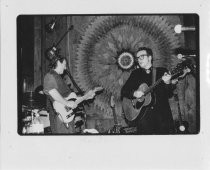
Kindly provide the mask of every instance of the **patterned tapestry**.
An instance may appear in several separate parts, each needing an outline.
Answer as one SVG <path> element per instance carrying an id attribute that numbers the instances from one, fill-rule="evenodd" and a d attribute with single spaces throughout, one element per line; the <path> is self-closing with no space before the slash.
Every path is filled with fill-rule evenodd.
<path id="1" fill-rule="evenodd" d="M 136 61 L 134 56 L 137 49 L 144 46 L 152 49 L 154 57 L 153 56 L 154 67 L 162 66 L 168 68 L 176 64 L 177 60 L 174 54 L 174 49 L 175 49 L 181 46 L 180 41 L 180 37 L 177 36 L 174 31 L 174 25 L 167 20 L 167 17 L 163 16 L 156 16 L 149 15 L 145 16 L 100 16 L 92 18 L 85 29 L 80 29 L 81 36 L 80 41 L 76 50 L 75 65 L 75 79 L 82 90 L 86 91 L 95 87 L 96 86 L 102 86 L 104 89 L 103 93 L 97 96 L 94 101 L 94 107 L 101 110 L 108 118 L 112 116 L 110 105 L 110 96 L 114 94 L 118 116 L 122 113 L 120 97 L 120 92 L 122 87 L 128 78 L 132 70 L 136 68 Z"/>

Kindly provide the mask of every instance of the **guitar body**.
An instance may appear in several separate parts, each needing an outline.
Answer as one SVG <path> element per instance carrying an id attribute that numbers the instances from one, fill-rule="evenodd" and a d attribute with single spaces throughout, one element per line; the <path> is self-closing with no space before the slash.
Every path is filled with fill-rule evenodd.
<path id="1" fill-rule="evenodd" d="M 139 86 L 138 91 L 140 91 L 144 92 L 144 94 L 141 98 L 137 99 L 129 99 L 124 97 L 122 101 L 122 105 L 125 116 L 127 120 L 132 121 L 136 119 L 139 115 L 139 118 L 142 119 L 145 115 L 148 109 L 148 107 L 147 107 L 152 101 L 153 98 L 155 104 L 155 96 L 151 96 L 151 93 L 153 89 L 154 89 L 163 81 L 161 76 L 152 86 L 148 87 L 149 86 L 145 83 L 143 83 Z M 184 62 L 177 64 L 176 69 L 175 67 L 172 71 L 171 69 L 171 79 L 180 77 L 182 78 L 190 71 L 187 66 L 187 63 Z"/>
<path id="2" fill-rule="evenodd" d="M 60 120 L 67 124 L 71 122 L 73 120 L 74 120 L 76 110 L 77 110 L 78 106 L 77 107 L 77 108 L 73 109 L 60 103 L 56 101 L 54 101 L 53 104 L 53 106 L 55 110 L 59 115 Z M 81 103 L 85 100 L 91 99 L 96 95 L 94 94 L 98 91 L 100 91 L 104 89 L 101 87 L 98 87 L 94 88 L 94 90 L 91 90 L 83 96 L 81 97 L 77 97 L 77 96 L 74 92 L 70 93 L 70 95 L 64 99 L 68 100 L 72 100 L 74 101 L 79 105 Z"/>
<path id="3" fill-rule="evenodd" d="M 56 112 L 59 113 L 59 116 L 57 117 L 61 118 L 59 119 L 65 123 L 69 123 L 73 120 L 75 115 L 73 113 L 73 109 L 68 108 L 66 107 L 62 104 L 56 101 L 54 101 L 53 104 L 53 106 Z"/>
<path id="4" fill-rule="evenodd" d="M 152 99 L 151 93 L 148 93 L 147 95 L 140 97 L 142 98 L 137 99 L 133 99 L 123 98 L 123 102 L 122 100 L 123 105 L 122 105 L 125 116 L 127 120 L 132 121 L 136 119 L 139 116 L 141 120 L 143 118 L 146 112 L 145 107 L 149 105 L 151 103 Z M 138 91 L 146 92 L 145 91 L 149 88 L 148 85 L 145 83 L 143 83 L 139 86 Z"/>

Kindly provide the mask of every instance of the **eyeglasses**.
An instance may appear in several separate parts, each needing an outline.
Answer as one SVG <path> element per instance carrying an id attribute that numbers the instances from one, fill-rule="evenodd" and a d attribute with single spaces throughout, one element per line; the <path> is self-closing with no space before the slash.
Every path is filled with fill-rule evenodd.
<path id="1" fill-rule="evenodd" d="M 136 58 L 142 60 L 147 56 L 149 55 L 145 54 L 144 54 L 139 56 Z"/>

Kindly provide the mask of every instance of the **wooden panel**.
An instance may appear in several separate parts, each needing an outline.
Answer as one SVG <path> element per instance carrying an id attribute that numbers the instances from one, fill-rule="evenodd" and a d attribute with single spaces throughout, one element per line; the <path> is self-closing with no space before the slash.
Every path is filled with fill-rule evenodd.
<path id="1" fill-rule="evenodd" d="M 41 60 L 42 62 L 41 57 L 41 17 L 39 16 L 35 16 L 34 19 L 34 64 L 35 62 L 34 67 L 34 88 L 35 88 L 42 84 L 42 72 L 41 67 L 42 65 Z"/>

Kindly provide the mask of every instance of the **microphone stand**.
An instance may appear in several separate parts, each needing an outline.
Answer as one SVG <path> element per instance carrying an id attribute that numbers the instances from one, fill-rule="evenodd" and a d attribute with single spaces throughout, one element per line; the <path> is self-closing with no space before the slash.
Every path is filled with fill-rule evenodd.
<path id="1" fill-rule="evenodd" d="M 79 87 L 75 81 L 73 77 L 70 72 L 69 70 L 68 72 L 67 68 L 65 71 L 67 75 L 68 75 L 71 80 L 73 84 L 77 90 L 81 95 L 84 95 L 84 93 Z"/>
<path id="2" fill-rule="evenodd" d="M 68 29 L 63 35 L 60 39 L 54 46 L 54 43 L 52 47 L 47 49 L 46 51 L 46 55 L 48 58 L 52 58 L 49 56 L 55 56 L 57 49 L 57 47 L 67 34 L 69 31 L 73 29 L 73 25 L 71 25 Z"/>

